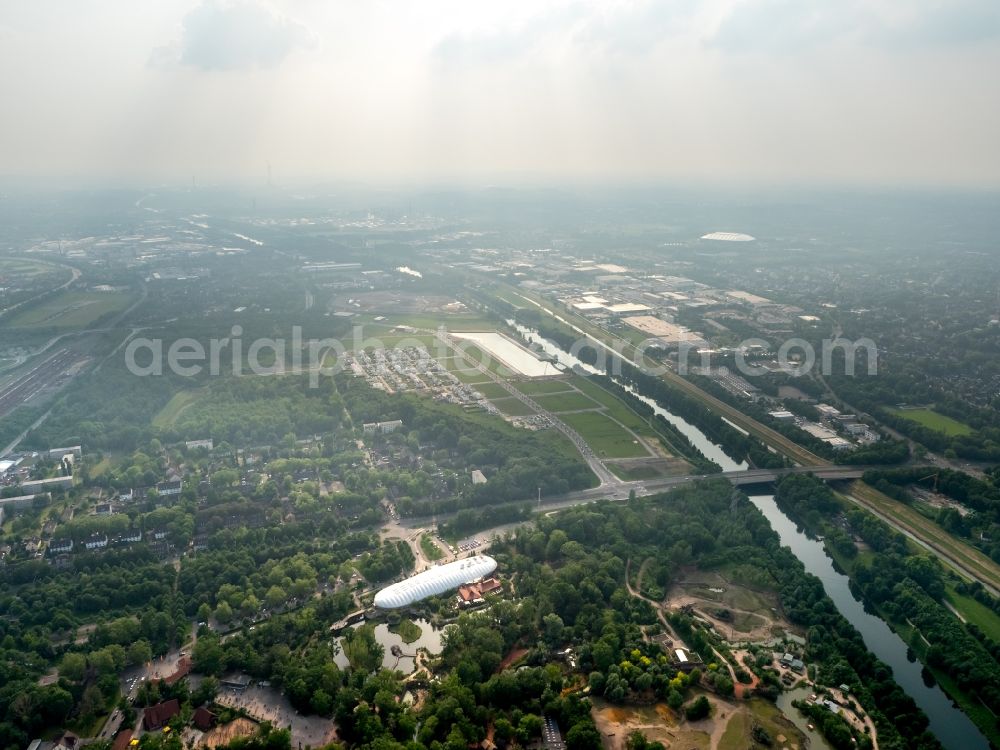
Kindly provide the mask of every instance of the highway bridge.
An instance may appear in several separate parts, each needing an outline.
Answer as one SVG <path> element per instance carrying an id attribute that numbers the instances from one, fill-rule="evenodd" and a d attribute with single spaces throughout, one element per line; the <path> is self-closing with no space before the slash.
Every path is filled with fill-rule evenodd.
<path id="1" fill-rule="evenodd" d="M 649 492 L 654 492 L 706 478 L 725 478 L 736 486 L 740 486 L 770 483 L 790 474 L 812 474 L 818 478 L 829 481 L 861 479 L 867 467 L 847 466 L 830 466 L 826 467 L 799 467 L 772 469 L 751 469 L 731 471 L 708 475 L 687 475 L 628 483 L 640 485 Z"/>
<path id="2" fill-rule="evenodd" d="M 846 466 L 830 466 L 826 467 L 799 467 L 768 469 L 749 469 L 709 474 L 683 475 L 636 481 L 621 481 L 603 484 L 593 488 L 544 498 L 536 507 L 541 512 L 557 510 L 601 500 L 625 501 L 633 490 L 637 496 L 646 496 L 663 492 L 694 482 L 711 479 L 727 479 L 736 487 L 773 483 L 783 476 L 794 474 L 811 474 L 826 481 L 849 481 L 861 478 L 868 467 Z M 425 527 L 432 517 L 420 517 L 409 517 L 388 525 L 404 528 Z M 443 513 L 435 516 L 437 523 L 453 517 L 454 513 Z M 535 504 L 534 498 L 526 498 L 518 502 Z M 480 531 L 478 535 L 488 534 L 490 531 Z"/>

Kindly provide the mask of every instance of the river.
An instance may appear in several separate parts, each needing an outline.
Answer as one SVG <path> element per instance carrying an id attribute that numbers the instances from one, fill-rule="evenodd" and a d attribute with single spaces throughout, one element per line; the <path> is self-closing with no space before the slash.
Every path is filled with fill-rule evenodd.
<path id="1" fill-rule="evenodd" d="M 733 471 L 747 469 L 748 463 L 733 460 L 716 444 L 697 427 L 664 409 L 652 399 L 640 394 L 629 385 L 612 378 L 615 383 L 652 408 L 653 412 L 662 417 L 681 432 L 705 457 L 715 462 L 725 471 Z M 553 358 L 560 364 L 570 369 L 575 369 L 591 374 L 605 375 L 605 373 L 563 350 L 554 343 L 543 337 L 535 330 L 516 323 L 508 319 L 507 323 L 534 346 Z"/>
<path id="2" fill-rule="evenodd" d="M 818 577 L 840 612 L 861 634 L 868 649 L 891 667 L 895 679 L 929 717 L 931 730 L 948 750 L 988 750 L 989 744 L 969 718 L 957 708 L 938 685 L 928 686 L 923 679 L 921 662 L 908 660 L 906 643 L 880 618 L 865 611 L 863 604 L 855 598 L 848 585 L 849 578 L 836 570 L 831 559 L 820 542 L 807 536 L 777 505 L 772 495 L 754 495 L 749 498 L 767 518 L 781 540 L 803 563 L 807 571 Z"/>
<path id="3" fill-rule="evenodd" d="M 896 681 L 928 716 L 931 730 L 948 750 L 989 750 L 989 743 L 973 723 L 936 684 L 930 686 L 924 681 L 922 663 L 907 658 L 908 646 L 881 618 L 867 612 L 850 590 L 848 577 L 837 571 L 821 543 L 808 537 L 776 504 L 772 495 L 756 495 L 749 498 L 766 517 L 781 539 L 803 563 L 807 571 L 817 576 L 840 612 L 860 632 L 868 649 L 891 668 Z M 748 464 L 733 460 L 698 428 L 664 409 L 651 399 L 640 395 L 624 383 L 617 383 L 640 399 L 677 428 L 706 456 L 728 471 L 746 469 Z M 566 367 L 574 367 L 593 374 L 604 374 L 567 353 L 532 329 L 508 321 L 520 334 Z"/>

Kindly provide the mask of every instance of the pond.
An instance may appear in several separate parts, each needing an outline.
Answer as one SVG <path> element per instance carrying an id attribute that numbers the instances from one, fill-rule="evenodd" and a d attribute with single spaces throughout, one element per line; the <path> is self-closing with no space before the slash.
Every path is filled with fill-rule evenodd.
<path id="1" fill-rule="evenodd" d="M 443 646 L 442 637 L 445 630 L 436 628 L 428 621 L 423 619 L 412 620 L 421 630 L 421 635 L 417 640 L 409 644 L 404 643 L 400 635 L 390 631 L 388 623 L 380 623 L 375 626 L 374 633 L 376 641 L 384 647 L 384 653 L 382 665 L 385 669 L 396 670 L 408 675 L 413 672 L 415 667 L 414 657 L 418 649 L 422 648 L 435 655 L 440 653 Z M 339 649 L 333 661 L 341 668 L 347 668 L 349 663 L 342 649 Z M 392 654 L 392 646 L 398 646 L 404 655 L 397 657 Z M 359 627 L 365 623 L 359 623 L 352 627 Z M 340 645 L 340 638 L 335 641 Z"/>

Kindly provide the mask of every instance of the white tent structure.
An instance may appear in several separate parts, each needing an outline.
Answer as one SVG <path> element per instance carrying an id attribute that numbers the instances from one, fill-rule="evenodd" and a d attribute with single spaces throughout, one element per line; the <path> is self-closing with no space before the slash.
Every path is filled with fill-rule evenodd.
<path id="1" fill-rule="evenodd" d="M 437 566 L 380 590 L 375 596 L 374 603 L 378 609 L 394 609 L 404 607 L 427 597 L 440 594 L 468 583 L 476 581 L 492 573 L 497 568 L 497 561 L 483 554 Z"/>

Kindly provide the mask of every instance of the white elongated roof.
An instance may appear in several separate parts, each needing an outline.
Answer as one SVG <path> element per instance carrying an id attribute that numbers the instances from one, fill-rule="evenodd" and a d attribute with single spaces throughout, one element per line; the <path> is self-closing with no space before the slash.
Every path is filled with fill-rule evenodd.
<path id="1" fill-rule="evenodd" d="M 437 566 L 380 590 L 375 596 L 374 603 L 377 608 L 390 609 L 403 607 L 430 596 L 440 594 L 464 584 L 473 582 L 490 574 L 497 568 L 497 562 L 487 555 L 479 555 Z"/>

